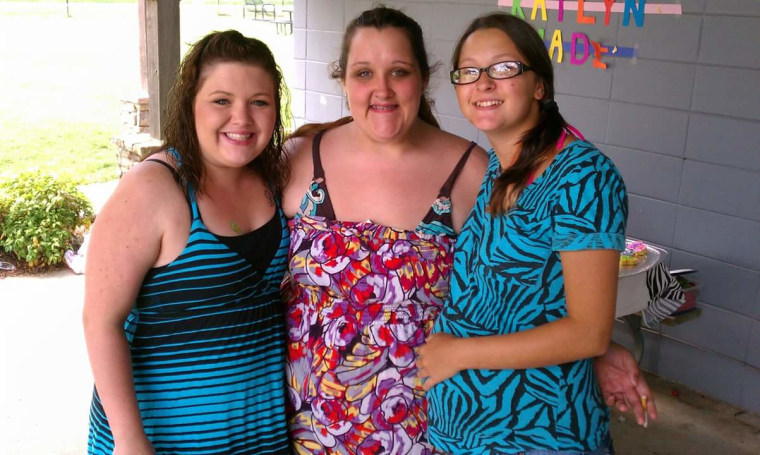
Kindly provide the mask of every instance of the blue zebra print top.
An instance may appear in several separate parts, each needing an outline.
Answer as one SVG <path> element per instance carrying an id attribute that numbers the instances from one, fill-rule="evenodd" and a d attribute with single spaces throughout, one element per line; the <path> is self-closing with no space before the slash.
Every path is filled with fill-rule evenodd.
<path id="1" fill-rule="evenodd" d="M 278 247 L 267 268 L 261 272 L 207 230 L 201 218 L 193 191 L 189 201 L 192 212 L 192 223 L 187 245 L 174 262 L 150 270 L 145 277 L 134 306 L 125 323 L 125 334 L 130 347 L 136 395 L 145 431 L 157 454 L 289 454 L 284 390 L 285 345 L 284 308 L 280 298 L 279 289 L 286 269 L 289 238 L 287 224 L 278 203 L 275 215 L 278 225 Z M 113 450 L 113 437 L 98 394 L 95 389 L 91 406 L 88 454 L 110 454 Z"/>
<path id="2" fill-rule="evenodd" d="M 456 248 L 449 300 L 442 310 L 434 330 L 462 337 L 512 333 L 532 328 L 566 316 L 564 284 L 559 254 L 560 250 L 606 249 L 624 249 L 627 212 L 627 196 L 623 180 L 612 162 L 587 141 L 575 141 L 563 149 L 544 172 L 524 190 L 508 214 L 495 217 L 486 212 L 494 178 L 500 174 L 499 158 L 491 151 L 489 167 L 474 208 L 460 234 Z M 466 370 L 432 388 L 427 395 L 429 406 L 429 438 L 436 447 L 452 454 L 514 453 L 530 450 L 594 450 L 607 443 L 609 413 L 601 399 L 590 358 L 565 364 L 524 370 Z"/>

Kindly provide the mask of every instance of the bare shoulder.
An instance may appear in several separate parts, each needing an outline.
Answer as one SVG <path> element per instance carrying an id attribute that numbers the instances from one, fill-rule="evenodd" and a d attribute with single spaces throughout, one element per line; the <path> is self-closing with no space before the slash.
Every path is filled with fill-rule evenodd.
<path id="1" fill-rule="evenodd" d="M 107 210 L 109 205 L 130 206 L 136 210 L 144 208 L 154 212 L 157 206 L 167 207 L 178 202 L 183 202 L 184 198 L 180 187 L 170 170 L 163 165 L 157 163 L 143 161 L 132 168 L 121 178 L 113 194 L 106 204 L 103 210 Z M 155 159 L 162 161 L 170 165 L 165 157 L 156 156 Z"/>
<path id="2" fill-rule="evenodd" d="M 284 147 L 289 160 L 290 170 L 290 174 L 289 179 L 283 191 L 283 209 L 287 218 L 292 218 L 296 213 L 302 198 L 307 190 L 313 176 L 313 163 L 311 151 L 313 140 L 313 135 L 288 139 Z"/>
<path id="3" fill-rule="evenodd" d="M 169 170 L 164 166 L 157 163 L 147 162 L 142 162 L 133 167 L 122 177 L 114 191 L 98 215 L 95 224 L 96 230 L 109 232 L 113 235 L 121 235 L 126 231 L 132 229 L 140 229 L 146 235 L 152 235 L 162 236 L 164 227 L 172 225 L 179 216 L 188 212 L 186 201 L 180 187 Z"/>

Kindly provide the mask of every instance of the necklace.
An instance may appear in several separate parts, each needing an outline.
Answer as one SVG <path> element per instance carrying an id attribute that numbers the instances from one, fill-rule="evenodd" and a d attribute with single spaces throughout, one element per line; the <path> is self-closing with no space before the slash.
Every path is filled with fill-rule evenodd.
<path id="1" fill-rule="evenodd" d="M 242 234 L 242 230 L 237 223 L 234 220 L 230 222 L 230 226 L 233 231 L 238 234 Z"/>

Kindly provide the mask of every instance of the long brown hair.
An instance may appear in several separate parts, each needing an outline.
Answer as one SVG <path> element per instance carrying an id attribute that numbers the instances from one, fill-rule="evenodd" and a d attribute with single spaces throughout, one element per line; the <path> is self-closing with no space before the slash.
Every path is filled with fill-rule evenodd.
<path id="1" fill-rule="evenodd" d="M 339 59 L 332 64 L 330 75 L 331 78 L 345 81 L 346 73 L 346 68 L 352 40 L 358 29 L 371 27 L 379 30 L 392 27 L 403 31 L 409 40 L 416 62 L 419 66 L 423 81 L 428 81 L 431 74 L 435 71 L 437 64 L 431 67 L 425 47 L 422 31 L 420 26 L 416 21 L 399 10 L 381 5 L 363 12 L 348 24 L 344 32 Z M 294 132 L 291 137 L 307 136 L 351 122 L 352 117 L 344 117 L 333 122 L 303 125 Z M 424 92 L 421 96 L 418 117 L 425 122 L 435 127 L 441 128 L 432 111 L 432 102 Z"/>
<path id="2" fill-rule="evenodd" d="M 212 32 L 193 44 L 181 63 L 178 76 L 171 90 L 168 107 L 168 119 L 163 131 L 165 149 L 173 148 L 179 156 L 178 160 L 170 153 L 170 159 L 174 161 L 183 189 L 187 193 L 190 187 L 200 194 L 203 190 L 204 168 L 202 163 L 193 110 L 193 104 L 201 83 L 201 76 L 204 69 L 211 65 L 226 62 L 237 62 L 252 65 L 263 69 L 272 79 L 275 90 L 275 120 L 273 134 L 262 153 L 248 165 L 260 172 L 261 176 L 276 194 L 280 194 L 288 175 L 288 168 L 282 145 L 285 139 L 283 112 L 289 112 L 288 91 L 281 71 L 267 45 L 258 39 L 246 37 L 234 29 L 221 32 Z"/>
<path id="3" fill-rule="evenodd" d="M 488 208 L 491 213 L 503 214 L 511 208 L 522 191 L 527 186 L 531 175 L 541 162 L 550 156 L 567 124 L 561 115 L 554 100 L 553 71 L 551 60 L 544 43 L 534 28 L 527 22 L 517 17 L 504 13 L 499 12 L 488 14 L 475 19 L 467 28 L 457 43 L 452 59 L 452 69 L 458 68 L 463 44 L 470 35 L 476 31 L 491 28 L 503 31 L 514 43 L 527 60 L 526 64 L 535 72 L 544 88 L 544 96 L 540 103 L 539 117 L 537 125 L 526 132 L 521 139 L 521 149 L 514 164 L 505 170 L 495 180 Z"/>

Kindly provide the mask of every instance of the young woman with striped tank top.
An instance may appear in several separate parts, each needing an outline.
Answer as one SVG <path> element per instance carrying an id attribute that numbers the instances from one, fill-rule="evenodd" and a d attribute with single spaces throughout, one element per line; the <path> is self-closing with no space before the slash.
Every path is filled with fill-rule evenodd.
<path id="1" fill-rule="evenodd" d="M 86 340 L 96 386 L 90 411 L 89 454 L 290 454 L 285 416 L 284 369 L 284 324 L 279 289 L 286 267 L 287 227 L 277 199 L 286 177 L 286 166 L 281 152 L 284 136 L 281 110 L 284 80 L 266 44 L 233 31 L 211 33 L 193 45 L 183 62 L 171 96 L 164 148 L 126 173 L 94 224 L 86 265 L 84 319 Z"/>

